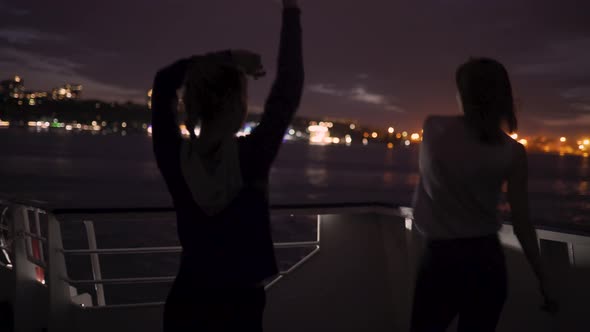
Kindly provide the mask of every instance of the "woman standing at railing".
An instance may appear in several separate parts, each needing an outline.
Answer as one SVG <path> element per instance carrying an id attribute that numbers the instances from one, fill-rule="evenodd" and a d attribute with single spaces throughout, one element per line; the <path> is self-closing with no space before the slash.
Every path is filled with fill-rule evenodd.
<path id="1" fill-rule="evenodd" d="M 444 332 L 455 316 L 459 315 L 459 331 L 479 332 L 494 331 L 507 295 L 507 283 L 505 259 L 497 234 L 501 226 L 497 211 L 502 184 L 507 181 L 508 199 L 511 208 L 514 231 L 540 283 L 540 289 L 545 298 L 545 310 L 555 310 L 555 304 L 548 300 L 536 233 L 529 218 L 527 183 L 527 158 L 525 148 L 506 134 L 503 128 L 513 133 L 517 128 L 512 91 L 508 74 L 503 65 L 489 58 L 472 59 L 460 67 L 455 75 L 459 91 L 458 100 L 464 116 L 429 116 L 423 125 L 424 135 L 419 158 L 420 180 L 416 193 L 414 214 L 416 226 L 426 239 L 426 245 L 417 276 L 411 330 L 415 332 Z"/>
<path id="2" fill-rule="evenodd" d="M 277 76 L 267 100 L 260 124 L 246 138 L 235 138 L 247 114 L 247 75 L 256 78 L 264 74 L 259 55 L 244 51 L 225 51 L 181 60 L 159 71 L 155 79 L 153 93 L 153 144 L 158 165 L 170 191 L 177 214 L 179 236 L 183 251 L 179 272 L 166 302 L 164 320 L 164 331 L 261 331 L 265 303 L 264 280 L 278 273 L 271 236 L 268 196 L 268 184 L 270 168 L 281 144 L 286 130 L 300 102 L 304 78 L 302 56 L 300 13 L 296 0 L 283 0 L 284 7 Z M 182 139 L 175 118 L 177 104 L 176 91 L 184 85 L 185 90 L 183 99 L 186 112 L 186 126 L 190 133 L 190 139 Z M 200 125 L 200 135 L 195 133 L 195 125 Z"/>

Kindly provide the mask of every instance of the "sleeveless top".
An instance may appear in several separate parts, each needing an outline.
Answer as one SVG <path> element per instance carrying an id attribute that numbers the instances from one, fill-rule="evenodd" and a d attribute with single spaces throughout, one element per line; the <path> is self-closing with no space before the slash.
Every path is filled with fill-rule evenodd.
<path id="1" fill-rule="evenodd" d="M 463 116 L 430 116 L 423 125 L 424 134 L 419 157 L 420 180 L 414 198 L 414 220 L 416 228 L 429 240 L 479 237 L 495 234 L 501 226 L 497 207 L 499 203 L 503 183 L 511 170 L 518 143 L 509 136 L 503 133 L 501 143 L 493 144 L 482 142 L 474 131 L 465 123 Z"/>

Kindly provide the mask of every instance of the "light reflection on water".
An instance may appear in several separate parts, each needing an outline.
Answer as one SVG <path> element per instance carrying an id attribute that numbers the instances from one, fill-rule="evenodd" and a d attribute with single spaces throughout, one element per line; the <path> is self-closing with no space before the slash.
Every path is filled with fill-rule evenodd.
<path id="1" fill-rule="evenodd" d="M 150 138 L 143 136 L 93 136 L 89 135 L 63 136 L 47 134 L 30 134 L 4 129 L 0 134 L 0 174 L 2 185 L 0 191 L 9 196 L 51 202 L 54 207 L 98 207 L 161 206 L 170 204 L 170 200 L 153 158 Z M 271 172 L 271 203 L 348 202 L 377 201 L 396 203 L 404 205 L 410 204 L 414 188 L 418 181 L 417 166 L 417 151 L 415 147 L 389 150 L 384 146 L 310 146 L 302 144 L 284 144 Z M 590 229 L 590 159 L 575 156 L 531 155 L 529 159 L 532 216 L 537 219 L 560 224 L 573 224 Z"/>

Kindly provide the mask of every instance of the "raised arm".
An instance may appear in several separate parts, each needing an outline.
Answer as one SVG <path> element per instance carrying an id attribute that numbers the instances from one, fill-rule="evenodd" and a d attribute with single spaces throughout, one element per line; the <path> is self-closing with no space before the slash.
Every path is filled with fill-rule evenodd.
<path id="1" fill-rule="evenodd" d="M 302 37 L 300 21 L 300 11 L 295 0 L 283 0 L 284 5 L 277 75 L 272 87 L 271 92 L 266 102 L 264 111 L 260 123 L 253 131 L 247 140 L 254 145 L 262 160 L 269 167 L 276 155 L 281 144 L 286 131 L 300 103 L 303 87 L 304 75 L 302 49 Z"/>
<path id="2" fill-rule="evenodd" d="M 512 220 L 514 232 L 520 243 L 526 257 L 539 281 L 541 291 L 545 299 L 543 309 L 550 312 L 558 310 L 556 304 L 552 301 L 547 293 L 545 276 L 541 260 L 538 239 L 535 229 L 530 219 L 529 212 L 528 183 L 528 164 L 526 152 L 523 146 L 519 144 L 512 171 L 508 179 L 508 189 L 507 196 L 511 209 Z"/>
<path id="3" fill-rule="evenodd" d="M 176 119 L 176 113 L 177 99 L 176 92 L 182 83 L 189 60 L 185 59 L 178 61 L 171 65 L 160 70 L 156 75 L 153 86 L 152 99 L 153 110 L 152 111 L 152 130 L 153 148 L 158 166 L 167 180 L 171 174 L 179 173 L 179 162 L 181 137 Z"/>

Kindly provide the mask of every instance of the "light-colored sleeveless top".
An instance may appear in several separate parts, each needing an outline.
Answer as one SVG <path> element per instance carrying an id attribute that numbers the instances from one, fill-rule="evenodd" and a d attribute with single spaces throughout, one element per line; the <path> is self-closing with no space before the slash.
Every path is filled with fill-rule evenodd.
<path id="1" fill-rule="evenodd" d="M 501 144 L 488 144 L 481 141 L 478 136 L 465 122 L 461 116 L 431 116 L 424 123 L 423 141 L 420 150 L 419 162 L 420 180 L 414 198 L 414 220 L 416 228 L 428 239 L 445 239 L 479 237 L 496 233 L 501 227 L 498 210 L 502 184 L 509 174 L 515 155 L 517 142 L 507 135 L 503 135 Z"/>

